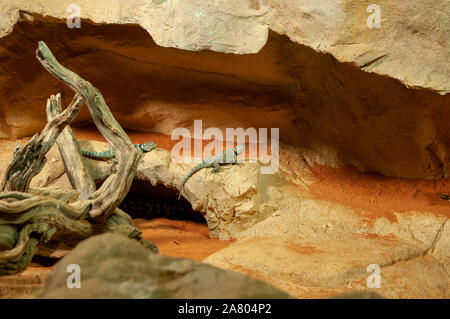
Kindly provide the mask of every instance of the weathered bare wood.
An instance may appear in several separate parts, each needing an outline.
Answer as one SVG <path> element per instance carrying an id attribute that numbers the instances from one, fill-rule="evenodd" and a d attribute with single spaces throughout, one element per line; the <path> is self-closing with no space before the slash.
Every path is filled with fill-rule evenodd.
<path id="1" fill-rule="evenodd" d="M 11 227 L 18 226 L 17 233 L 17 241 L 12 249 L 0 252 L 0 276 L 16 273 L 24 270 L 29 265 L 34 254 L 42 247 L 45 252 L 46 243 L 57 242 L 63 242 L 66 247 L 73 248 L 81 241 L 93 235 L 105 232 L 114 232 L 121 233 L 130 238 L 134 238 L 157 253 L 157 247 L 142 239 L 140 231 L 133 225 L 130 217 L 122 211 L 118 209 L 103 222 L 99 223 L 87 223 L 79 221 L 78 218 L 90 209 L 89 201 L 68 203 L 60 200 L 66 196 L 62 193 L 55 193 L 55 198 L 47 196 L 48 191 L 43 191 L 41 195 L 18 192 L 8 192 L 0 193 L 0 225 L 9 221 Z"/>
<path id="2" fill-rule="evenodd" d="M 92 199 L 96 187 L 95 183 L 88 170 L 82 157 L 80 148 L 76 138 L 70 125 L 67 125 L 56 140 L 66 173 L 73 188 L 80 192 L 79 200 Z M 49 122 L 58 116 L 62 112 L 61 103 L 61 95 L 57 93 L 56 97 L 52 95 L 49 99 L 49 103 L 51 103 L 52 107 L 48 109 L 47 118 Z"/>
<path id="3" fill-rule="evenodd" d="M 70 122 L 78 113 L 82 105 L 82 97 L 77 94 L 70 105 L 57 117 L 47 123 L 40 135 L 35 134 L 29 142 L 22 148 L 18 148 L 14 151 L 13 158 L 5 173 L 1 188 L 2 191 L 19 191 L 26 192 L 33 177 L 40 172 L 46 161 L 45 156 L 66 124 Z M 51 107 L 50 103 L 47 103 L 47 108 Z"/>
<path id="4" fill-rule="evenodd" d="M 112 214 L 129 191 L 142 153 L 135 148 L 127 135 L 113 116 L 104 99 L 101 93 L 90 83 L 64 67 L 58 62 L 44 42 L 40 41 L 36 54 L 38 59 L 47 71 L 57 78 L 65 83 L 84 98 L 96 126 L 109 143 L 117 157 L 118 165 L 116 173 L 110 175 L 97 192 L 95 192 L 92 204 L 92 208 L 89 213 L 92 218 L 104 218 Z"/>
<path id="5" fill-rule="evenodd" d="M 117 207 L 128 192 L 135 174 L 137 165 L 142 155 L 133 145 L 128 137 L 112 115 L 99 91 L 89 83 L 71 71 L 61 66 L 44 43 L 40 41 L 37 53 L 38 59 L 49 72 L 73 88 L 76 94 L 70 106 L 61 112 L 60 96 L 51 96 L 47 103 L 48 122 L 40 135 L 36 134 L 24 147 L 18 148 L 14 151 L 12 162 L 8 168 L 2 186 L 3 192 L 0 193 L 0 224 L 7 235 L 0 238 L 0 269 L 0 276 L 20 272 L 28 266 L 34 254 L 41 250 L 46 253 L 56 249 L 61 242 L 64 247 L 73 247 L 80 241 L 94 234 L 105 232 L 119 232 L 139 241 L 157 253 L 157 247 L 142 239 L 141 233 L 133 224 L 131 218 Z M 109 176 L 100 189 L 92 193 L 94 189 L 92 185 L 81 185 L 86 182 L 90 183 L 90 177 L 84 166 L 76 140 L 68 125 L 81 108 L 83 98 L 87 104 L 96 125 L 111 145 L 117 157 L 118 163 L 117 171 Z M 42 168 L 45 163 L 45 156 L 65 126 L 68 130 L 60 136 L 59 146 L 67 174 L 71 177 L 72 184 L 78 191 L 65 192 L 46 189 L 29 189 L 29 182 Z M 91 216 L 86 222 L 80 219 Z M 81 197 L 80 192 L 85 192 Z"/>

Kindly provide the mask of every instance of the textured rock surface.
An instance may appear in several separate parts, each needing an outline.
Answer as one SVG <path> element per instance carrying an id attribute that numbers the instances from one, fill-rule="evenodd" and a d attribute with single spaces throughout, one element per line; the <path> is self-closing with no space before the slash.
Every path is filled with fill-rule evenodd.
<path id="1" fill-rule="evenodd" d="M 189 260 L 151 254 L 139 244 L 120 235 L 112 234 L 104 234 L 87 239 L 81 243 L 55 266 L 48 280 L 45 292 L 39 297 L 44 298 L 197 298 L 288 298 L 288 295 L 262 282 L 250 279 L 244 275 Z M 76 264 L 80 266 L 81 274 L 81 289 L 69 289 L 66 284 L 67 278 L 67 265 Z"/>
<path id="2" fill-rule="evenodd" d="M 429 87 L 445 93 L 450 90 L 448 80 L 450 68 L 445 61 L 449 60 L 450 50 L 449 17 L 450 5 L 447 1 L 433 0 L 423 0 L 407 3 L 382 0 L 377 2 L 381 9 L 381 29 L 369 29 L 366 22 L 369 15 L 367 2 L 315 0 L 300 1 L 268 0 L 207 0 L 178 1 L 172 0 L 96 1 L 80 0 L 81 16 L 94 22 L 116 24 L 134 23 L 143 27 L 152 37 L 158 45 L 191 50 L 200 50 L 207 49 L 229 53 L 256 53 L 265 45 L 269 29 L 288 36 L 293 41 L 307 45 L 315 49 L 332 53 L 341 61 L 352 62 L 378 73 L 385 74 L 403 80 L 407 85 Z M 68 15 L 67 8 L 72 2 L 68 0 L 55 2 L 50 0 L 26 0 L 12 1 L 2 0 L 0 14 L 3 19 L 0 28 L 0 37 L 9 34 L 19 18 L 19 10 L 65 19 Z M 376 65 L 370 61 L 379 61 Z"/>
<path id="3" fill-rule="evenodd" d="M 209 227 L 211 236 L 223 239 L 228 239 L 268 216 L 274 210 L 265 194 L 267 189 L 283 182 L 282 175 L 272 176 L 268 179 L 260 173 L 259 164 L 247 163 L 240 165 L 224 165 L 221 173 L 213 174 L 210 169 L 204 169 L 193 175 L 185 185 L 183 195 L 192 205 L 193 209 L 203 213 Z M 148 188 L 161 184 L 170 189 L 177 190 L 189 169 L 197 163 L 187 164 L 175 163 L 167 150 L 158 148 L 145 154 L 138 167 L 135 179 L 148 182 Z M 108 171 L 104 164 L 98 161 L 87 160 L 91 171 L 99 179 L 103 179 Z M 107 148 L 105 143 L 90 141 L 80 141 L 81 149 L 96 151 L 101 151 Z M 48 168 L 55 172 L 58 168 Z"/>
<path id="4" fill-rule="evenodd" d="M 381 289 L 373 289 L 386 298 L 449 298 L 449 253 L 450 235 L 448 221 L 448 210 L 426 208 L 421 212 L 398 206 L 403 202 L 398 202 L 396 209 L 387 208 L 389 213 L 377 214 L 324 200 L 312 199 L 311 187 L 315 185 L 307 164 L 298 161 L 288 167 L 298 175 L 263 181 L 260 174 L 255 174 L 256 163 L 228 167 L 215 176 L 207 170 L 195 174 L 186 186 L 187 195 L 193 206 L 204 213 L 211 229 L 210 235 L 223 238 L 236 237 L 238 241 L 206 258 L 205 261 L 219 267 L 238 271 L 267 282 L 292 295 L 301 298 L 323 298 L 341 294 L 367 290 L 366 280 L 370 274 L 367 270 L 368 265 L 377 264 L 381 269 Z M 144 156 L 135 178 L 148 182 L 149 191 L 155 184 L 162 184 L 168 188 L 176 188 L 189 167 L 173 163 L 167 150 L 157 148 Z M 49 172 L 59 177 L 45 186 L 71 188 L 63 173 L 57 152 L 35 181 L 47 182 Z M 91 171 L 98 179 L 103 179 L 109 171 L 107 162 L 87 160 Z M 104 142 L 80 141 L 81 148 L 98 152 L 107 148 Z M 223 190 L 237 181 L 241 191 L 249 188 L 251 196 L 240 196 L 238 192 Z M 367 205 L 380 205 L 372 194 Z M 331 187 L 349 187 L 344 184 L 331 184 Z M 360 183 L 370 184 L 368 180 L 360 179 Z M 296 155 L 291 153 L 290 158 Z"/>
<path id="5" fill-rule="evenodd" d="M 236 243 L 206 258 L 205 262 L 224 268 L 243 272 L 270 283 L 299 298 L 311 298 L 362 290 L 372 290 L 388 298 L 450 298 L 448 267 L 449 267 L 448 252 L 443 252 L 449 241 L 447 233 L 447 217 L 415 212 L 396 214 L 397 222 L 382 218 L 376 219 L 375 223 L 368 223 L 364 216 L 364 212 L 359 212 L 344 206 L 329 202 L 299 198 L 286 191 L 279 198 L 279 210 L 270 217 L 239 234 Z M 377 289 L 368 289 L 366 282 L 371 272 L 366 272 L 370 264 L 377 264 L 381 269 L 381 287 Z"/>

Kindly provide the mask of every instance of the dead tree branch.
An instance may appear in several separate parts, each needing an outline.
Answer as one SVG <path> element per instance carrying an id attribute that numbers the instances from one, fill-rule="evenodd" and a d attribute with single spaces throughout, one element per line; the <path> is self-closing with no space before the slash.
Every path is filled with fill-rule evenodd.
<path id="1" fill-rule="evenodd" d="M 62 66 L 56 59 L 48 48 L 45 43 L 41 41 L 38 48 L 36 55 L 38 59 L 47 71 L 70 87 L 78 94 L 82 96 L 88 107 L 96 127 L 109 143 L 117 157 L 118 163 L 118 167 L 116 173 L 110 175 L 97 192 L 95 192 L 92 202 L 92 208 L 89 213 L 92 218 L 104 218 L 112 214 L 129 191 L 137 168 L 137 165 L 142 155 L 134 146 L 128 136 L 113 116 L 110 110 L 106 104 L 102 95 L 92 84 L 78 76 L 78 75 Z"/>
<path id="2" fill-rule="evenodd" d="M 27 192 L 30 183 L 33 177 L 39 173 L 46 162 L 45 155 L 53 145 L 60 133 L 64 128 L 78 113 L 82 105 L 82 97 L 76 94 L 71 104 L 60 115 L 56 117 L 45 126 L 40 135 L 35 134 L 29 142 L 22 148 L 17 148 L 14 152 L 12 161 L 6 171 L 1 188 L 2 191 L 16 191 Z M 48 100 L 47 105 L 48 110 L 52 105 Z"/>
<path id="3" fill-rule="evenodd" d="M 68 124 L 61 133 L 56 141 L 59 149 L 66 173 L 73 188 L 80 192 L 79 200 L 91 199 L 95 190 L 95 183 L 88 171 L 83 160 L 79 146 L 75 136 L 71 127 Z M 52 95 L 49 99 L 49 103 L 53 106 L 47 109 L 47 118 L 49 122 L 58 116 L 62 112 L 61 105 L 61 95 L 57 93 L 56 97 Z"/>

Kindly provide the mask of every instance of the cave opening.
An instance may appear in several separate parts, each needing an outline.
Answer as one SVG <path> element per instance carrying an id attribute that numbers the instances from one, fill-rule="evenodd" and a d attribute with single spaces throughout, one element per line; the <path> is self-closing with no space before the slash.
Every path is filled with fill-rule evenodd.
<path id="1" fill-rule="evenodd" d="M 148 181 L 134 180 L 129 192 L 119 207 L 134 219 L 139 218 L 149 220 L 157 218 L 162 218 L 185 221 L 191 221 L 202 224 L 207 224 L 204 216 L 199 212 L 194 210 L 189 202 L 182 196 L 178 201 L 178 191 L 174 189 L 168 188 L 161 184 L 153 185 Z"/>

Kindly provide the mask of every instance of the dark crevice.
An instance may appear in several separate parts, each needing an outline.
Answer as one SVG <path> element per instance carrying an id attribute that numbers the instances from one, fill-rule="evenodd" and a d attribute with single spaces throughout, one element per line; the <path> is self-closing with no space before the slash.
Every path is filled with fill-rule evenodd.
<path id="1" fill-rule="evenodd" d="M 37 265 L 36 266 L 50 267 L 60 260 L 59 258 L 54 258 L 46 256 L 36 255 L 34 255 L 32 259 L 32 263 Z"/>
<path id="2" fill-rule="evenodd" d="M 169 189 L 160 184 L 154 186 L 149 182 L 135 180 L 128 194 L 119 207 L 133 218 L 151 219 L 158 218 L 166 218 L 176 220 L 187 220 L 199 223 L 206 223 L 205 219 L 201 213 L 193 210 L 191 205 L 186 199 L 182 198 L 178 199 L 178 194 L 176 190 Z"/>

